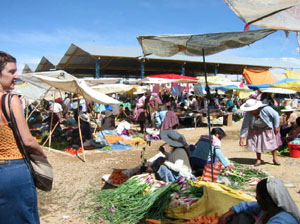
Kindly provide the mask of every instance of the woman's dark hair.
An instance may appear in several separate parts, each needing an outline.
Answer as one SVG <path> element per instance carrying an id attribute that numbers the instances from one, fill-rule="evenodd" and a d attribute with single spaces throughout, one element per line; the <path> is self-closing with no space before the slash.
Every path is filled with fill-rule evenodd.
<path id="1" fill-rule="evenodd" d="M 269 219 L 281 211 L 281 209 L 275 204 L 267 190 L 267 178 L 266 178 L 262 180 L 257 184 L 256 191 L 257 197 L 257 201 L 261 209 L 266 212 L 266 214 L 263 219 L 263 223 L 267 223 Z"/>
<path id="2" fill-rule="evenodd" d="M 215 135 L 218 134 L 221 139 L 225 137 L 226 135 L 226 134 L 222 128 L 213 128 L 211 132 L 211 135 Z"/>
<path id="3" fill-rule="evenodd" d="M 12 63 L 16 63 L 16 58 L 15 58 L 9 54 L 5 52 L 1 51 L 0 52 L 0 76 L 2 71 L 3 70 L 7 63 L 12 62 Z"/>

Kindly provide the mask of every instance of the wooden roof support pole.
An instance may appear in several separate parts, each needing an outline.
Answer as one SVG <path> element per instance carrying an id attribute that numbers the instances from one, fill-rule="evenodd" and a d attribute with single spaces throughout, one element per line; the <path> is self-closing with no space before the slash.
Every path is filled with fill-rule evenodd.
<path id="1" fill-rule="evenodd" d="M 52 130 L 51 132 L 53 123 L 54 109 L 55 100 L 56 88 L 53 95 L 54 100 L 53 101 L 53 106 L 51 116 L 50 126 L 49 128 L 50 132 L 49 133 L 50 138 L 49 139 L 49 144 L 48 151 L 50 151 L 51 144 L 52 138 Z"/>
<path id="2" fill-rule="evenodd" d="M 28 120 L 37 108 L 40 104 L 42 98 L 43 98 L 44 98 L 49 91 L 52 87 L 48 88 L 48 89 L 43 95 L 43 97 L 42 96 L 40 100 L 40 101 L 37 106 L 36 105 L 32 112 L 28 115 L 27 109 L 26 111 L 27 115 L 26 113 L 26 121 L 28 121 Z"/>
<path id="3" fill-rule="evenodd" d="M 36 110 L 39 106 L 40 104 L 40 102 L 38 102 L 38 103 L 31 112 L 26 118 L 26 121 L 28 121 L 28 120 Z"/>
<path id="4" fill-rule="evenodd" d="M 80 100 L 79 98 L 77 110 L 78 110 L 78 120 L 77 118 L 79 133 L 80 139 L 82 151 L 83 157 L 83 161 L 86 162 L 85 153 L 83 141 L 81 128 L 80 121 L 80 113 L 79 108 L 80 104 Z M 78 88 L 77 89 L 77 94 L 79 94 L 79 92 L 80 92 Z M 83 95 L 81 92 L 80 94 L 83 96 Z"/>
<path id="5" fill-rule="evenodd" d="M 50 138 L 52 134 L 56 128 L 58 126 L 59 122 L 57 122 L 52 130 L 50 130 L 49 135 L 45 141 L 42 145 L 43 146 L 47 143 Z M 49 152 L 50 150 L 50 144 L 49 146 Z"/>

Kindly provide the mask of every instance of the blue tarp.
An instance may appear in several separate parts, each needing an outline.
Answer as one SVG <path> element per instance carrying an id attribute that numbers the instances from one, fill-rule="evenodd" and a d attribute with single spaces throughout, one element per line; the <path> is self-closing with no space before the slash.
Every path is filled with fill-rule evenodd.
<path id="1" fill-rule="evenodd" d="M 300 79 L 284 78 L 286 79 L 283 79 L 281 80 L 270 84 L 271 86 L 279 84 L 293 82 L 300 81 Z"/>
<path id="2" fill-rule="evenodd" d="M 260 88 L 266 88 L 271 87 L 269 86 L 273 84 L 257 84 L 255 85 L 247 85 L 249 89 L 251 89 L 256 90 Z"/>
<path id="3" fill-rule="evenodd" d="M 213 85 L 208 87 L 211 89 L 217 89 L 225 92 L 231 90 L 233 89 L 231 88 L 235 89 L 233 88 L 238 88 L 238 86 L 234 85 L 218 86 L 220 85 Z M 205 86 L 201 87 L 205 90 Z"/>
<path id="4" fill-rule="evenodd" d="M 247 84 L 248 88 L 255 90 L 259 89 L 260 88 L 269 88 L 271 86 L 279 84 L 292 82 L 299 81 L 300 81 L 300 79 L 284 78 L 286 79 L 283 79 L 279 81 L 269 84 L 262 84 L 252 85 L 248 85 Z"/>

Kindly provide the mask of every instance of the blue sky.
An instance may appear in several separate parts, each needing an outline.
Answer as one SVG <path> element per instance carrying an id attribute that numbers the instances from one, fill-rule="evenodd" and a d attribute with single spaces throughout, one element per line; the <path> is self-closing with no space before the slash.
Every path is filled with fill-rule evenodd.
<path id="1" fill-rule="evenodd" d="M 72 43 L 77 44 L 90 44 L 129 47 L 140 47 L 136 38 L 140 35 L 171 34 L 193 34 L 243 31 L 244 25 L 243 21 L 235 15 L 223 0 L 109 0 L 46 0 L 42 1 L 34 0 L 11 0 L 1 2 L 1 18 L 0 49 L 9 53 L 16 57 L 18 61 L 19 70 L 23 69 L 25 63 L 32 65 L 38 63 L 43 56 L 50 59 L 54 57 L 60 59 Z M 255 43 L 248 47 L 225 51 L 220 54 L 228 56 L 233 56 L 263 58 L 300 58 L 297 41 L 295 33 L 291 33 L 287 40 L 283 31 L 278 31 L 266 38 Z M 252 31 L 258 27 L 251 27 Z"/>

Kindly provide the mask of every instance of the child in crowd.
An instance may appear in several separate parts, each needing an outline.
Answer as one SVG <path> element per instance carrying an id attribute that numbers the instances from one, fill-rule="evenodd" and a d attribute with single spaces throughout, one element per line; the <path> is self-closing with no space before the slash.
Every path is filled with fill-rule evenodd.
<path id="1" fill-rule="evenodd" d="M 210 140 L 208 135 L 202 135 L 198 141 L 195 145 L 194 149 L 191 150 L 191 155 L 190 160 L 192 168 L 194 172 L 195 176 L 201 176 L 206 163 L 210 162 L 214 162 L 220 161 L 224 166 L 225 167 L 230 169 L 234 169 L 234 165 L 230 163 L 226 157 L 223 154 L 221 150 L 221 139 L 223 139 L 226 135 L 223 129 L 221 128 L 213 128 L 211 132 L 211 151 L 210 148 L 210 144 L 209 142 Z M 211 152 L 215 152 L 215 157 L 217 158 L 212 158 L 213 156 Z"/>

